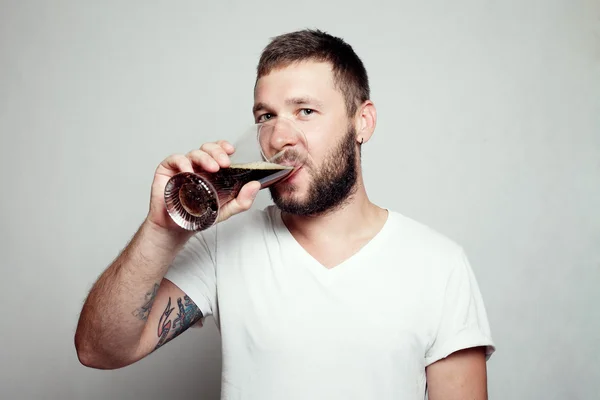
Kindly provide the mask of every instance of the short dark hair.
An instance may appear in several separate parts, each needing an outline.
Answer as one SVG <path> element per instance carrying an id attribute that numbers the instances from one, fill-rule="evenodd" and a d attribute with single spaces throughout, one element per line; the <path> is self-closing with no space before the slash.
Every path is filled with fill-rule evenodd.
<path id="1" fill-rule="evenodd" d="M 345 97 L 346 109 L 349 116 L 354 116 L 359 105 L 370 98 L 370 90 L 367 72 L 361 60 L 354 51 L 352 47 L 342 39 L 319 30 L 307 29 L 275 36 L 262 52 L 257 69 L 257 80 L 275 69 L 282 68 L 296 62 L 311 60 L 321 62 L 327 62 L 331 64 L 334 77 L 334 83 Z"/>

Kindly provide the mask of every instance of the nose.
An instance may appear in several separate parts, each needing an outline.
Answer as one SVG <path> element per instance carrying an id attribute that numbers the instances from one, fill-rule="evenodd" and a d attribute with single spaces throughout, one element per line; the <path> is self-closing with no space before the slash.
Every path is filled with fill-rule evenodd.
<path id="1" fill-rule="evenodd" d="M 298 130 L 293 126 L 292 122 L 280 117 L 275 119 L 266 123 L 261 127 L 260 136 L 260 143 L 267 158 L 269 158 L 287 147 L 295 147 L 300 141 Z"/>
<path id="2" fill-rule="evenodd" d="M 286 119 L 282 118 L 278 118 L 272 128 L 270 135 L 270 140 L 271 146 L 278 151 L 282 150 L 287 146 L 294 146 L 298 141 L 298 135 L 291 122 Z"/>

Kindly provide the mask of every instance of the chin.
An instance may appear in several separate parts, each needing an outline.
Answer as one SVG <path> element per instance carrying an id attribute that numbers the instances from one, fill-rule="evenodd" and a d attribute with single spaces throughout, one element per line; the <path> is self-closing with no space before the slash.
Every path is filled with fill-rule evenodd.
<path id="1" fill-rule="evenodd" d="M 285 203 L 302 203 L 308 196 L 310 184 L 309 179 L 309 175 L 302 167 L 290 177 L 282 181 L 275 184 L 269 188 L 273 200 L 277 199 Z"/>
<path id="2" fill-rule="evenodd" d="M 296 185 L 291 184 L 286 182 L 280 183 L 271 187 L 271 192 L 272 196 L 286 202 L 301 202 L 306 196 L 306 191 L 301 189 Z"/>
<path id="3" fill-rule="evenodd" d="M 307 196 L 307 190 L 298 186 L 297 184 L 293 184 L 288 182 L 281 182 L 269 188 L 271 193 L 271 197 L 276 205 L 293 204 L 295 205 L 302 204 L 306 201 Z"/>

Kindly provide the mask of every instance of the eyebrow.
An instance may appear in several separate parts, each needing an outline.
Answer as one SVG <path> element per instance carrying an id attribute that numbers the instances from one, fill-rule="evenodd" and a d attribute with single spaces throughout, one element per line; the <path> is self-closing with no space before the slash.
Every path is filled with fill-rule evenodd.
<path id="1" fill-rule="evenodd" d="M 265 103 L 259 102 L 254 105 L 252 110 L 253 112 L 254 115 L 257 111 L 267 109 L 268 107 Z"/>
<path id="2" fill-rule="evenodd" d="M 286 100 L 285 103 L 287 105 L 308 105 L 308 104 L 316 106 L 317 108 L 321 108 L 323 105 L 323 103 L 313 98 L 309 97 L 294 97 Z M 269 107 L 266 103 L 258 102 L 253 107 L 253 114 L 261 110 L 272 109 L 272 107 Z"/>

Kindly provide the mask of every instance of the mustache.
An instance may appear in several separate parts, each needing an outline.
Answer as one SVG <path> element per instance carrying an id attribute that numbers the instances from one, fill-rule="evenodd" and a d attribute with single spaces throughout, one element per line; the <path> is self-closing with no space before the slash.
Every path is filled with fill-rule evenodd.
<path id="1" fill-rule="evenodd" d="M 307 159 L 302 163 L 302 158 L 301 154 L 297 149 L 293 148 L 287 148 L 274 155 L 270 160 L 271 162 L 284 165 L 298 166 L 300 164 L 303 164 L 303 166 L 307 166 L 311 161 Z"/>

